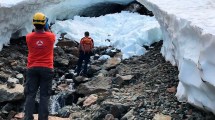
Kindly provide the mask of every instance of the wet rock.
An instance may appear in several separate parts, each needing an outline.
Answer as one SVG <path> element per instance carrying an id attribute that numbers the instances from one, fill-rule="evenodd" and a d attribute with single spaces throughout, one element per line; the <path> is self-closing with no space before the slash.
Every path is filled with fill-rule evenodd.
<path id="1" fill-rule="evenodd" d="M 16 84 L 16 87 L 12 89 L 8 89 L 6 85 L 0 85 L 0 93 L 1 97 L 0 98 L 0 102 L 14 101 L 23 99 L 24 97 L 24 87 L 22 85 L 18 84 Z"/>
<path id="2" fill-rule="evenodd" d="M 59 110 L 58 109 L 58 113 L 59 117 L 68 118 L 70 115 L 72 108 L 72 106 L 66 106 L 64 107 Z"/>

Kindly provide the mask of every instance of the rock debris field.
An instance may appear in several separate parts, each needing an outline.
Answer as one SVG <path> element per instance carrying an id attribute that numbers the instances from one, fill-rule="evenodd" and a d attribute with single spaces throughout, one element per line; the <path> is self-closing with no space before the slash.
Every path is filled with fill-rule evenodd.
<path id="1" fill-rule="evenodd" d="M 177 67 L 173 66 L 168 62 L 166 62 L 160 52 L 162 45 L 162 41 L 155 43 L 150 47 L 147 47 L 148 51 L 144 56 L 135 56 L 129 59 L 122 60 L 118 59 L 121 57 L 120 50 L 117 50 L 111 47 L 104 47 L 96 48 L 94 56 L 92 56 L 87 76 L 76 76 L 74 71 L 78 58 L 77 42 L 70 40 L 65 40 L 58 43 L 54 54 L 55 75 L 52 88 L 53 94 L 51 98 L 50 109 L 50 120 L 60 119 L 65 120 L 137 120 L 214 120 L 215 116 L 209 112 L 203 111 L 192 106 L 187 103 L 180 103 L 175 96 L 177 89 L 178 81 L 178 71 Z M 18 120 L 22 118 L 23 106 L 25 98 L 23 92 L 23 84 L 25 80 L 25 76 L 27 56 L 27 49 L 24 37 L 16 40 L 11 40 L 10 45 L 4 47 L 0 53 L 0 120 Z M 101 55 L 109 55 L 111 59 L 101 59 Z M 35 109 L 35 117 L 37 113 L 37 109 Z M 37 97 L 36 101 L 39 101 Z"/>

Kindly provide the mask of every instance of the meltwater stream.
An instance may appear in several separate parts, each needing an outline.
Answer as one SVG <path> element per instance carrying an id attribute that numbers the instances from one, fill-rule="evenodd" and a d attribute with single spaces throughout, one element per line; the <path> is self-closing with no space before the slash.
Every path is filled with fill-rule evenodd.
<path id="1" fill-rule="evenodd" d="M 57 94 L 50 97 L 49 113 L 52 115 L 57 115 L 59 110 L 65 106 L 66 106 L 67 99 L 66 99 L 67 97 L 75 92 L 74 85 L 75 84 L 71 83 L 68 85 L 68 89 L 65 91 L 60 92 Z M 71 99 L 71 102 L 73 102 L 73 99 Z"/>

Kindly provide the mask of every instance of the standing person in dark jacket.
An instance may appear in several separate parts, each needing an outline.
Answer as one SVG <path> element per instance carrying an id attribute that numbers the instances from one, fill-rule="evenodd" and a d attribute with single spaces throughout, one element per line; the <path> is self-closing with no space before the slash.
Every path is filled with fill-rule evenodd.
<path id="1" fill-rule="evenodd" d="M 52 79 L 54 74 L 53 69 L 53 56 L 54 48 L 55 36 L 54 34 L 50 32 L 46 32 L 44 29 L 46 22 L 46 18 L 44 14 L 42 13 L 36 13 L 33 17 L 33 24 L 35 27 L 35 32 L 30 33 L 26 35 L 26 40 L 28 48 L 28 56 L 27 71 L 25 84 L 25 88 L 24 92 L 26 97 L 25 105 L 25 109 L 24 111 L 25 113 L 24 120 L 33 120 L 33 114 L 35 107 L 35 98 L 39 87 L 40 87 L 40 91 L 39 114 L 39 119 L 37 120 L 48 120 L 48 114 L 49 116 L 48 107 L 49 99 L 51 91 L 52 85 Z"/>
<path id="2" fill-rule="evenodd" d="M 77 75 L 80 75 L 80 73 L 82 69 L 82 65 L 83 61 L 85 61 L 84 64 L 83 74 L 86 75 L 87 75 L 87 70 L 88 64 L 90 61 L 90 57 L 92 54 L 94 46 L 94 42 L 92 38 L 89 36 L 89 32 L 87 31 L 83 34 L 86 36 L 82 38 L 79 45 L 79 58 L 77 66 Z"/>

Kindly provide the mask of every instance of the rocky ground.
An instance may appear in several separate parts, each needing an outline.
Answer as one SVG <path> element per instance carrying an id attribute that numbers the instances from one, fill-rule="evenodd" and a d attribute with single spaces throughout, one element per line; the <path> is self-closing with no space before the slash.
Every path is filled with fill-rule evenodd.
<path id="1" fill-rule="evenodd" d="M 150 119 L 159 120 L 213 120 L 215 117 L 212 113 L 200 110 L 186 103 L 180 103 L 175 96 L 177 84 L 178 84 L 178 72 L 177 67 L 172 66 L 168 61 L 167 63 L 160 53 L 162 42 L 156 43 L 152 45 L 144 56 L 136 56 L 122 61 L 120 51 L 110 47 L 98 48 L 95 49 L 95 54 L 92 58 L 89 69 L 89 73 L 87 77 L 79 76 L 75 76 L 74 70 L 77 61 L 78 52 L 77 47 L 78 43 L 65 40 L 59 43 L 55 49 L 55 57 L 54 61 L 55 67 L 55 76 L 53 82 L 53 96 L 51 97 L 50 112 L 52 115 L 67 119 L 82 120 L 152 120 Z M 18 119 L 21 117 L 18 113 L 23 112 L 23 104 L 24 100 L 23 89 L 24 78 L 25 79 L 27 49 L 24 37 L 17 40 L 11 40 L 10 46 L 5 46 L 0 53 L 0 105 L 0 119 L 6 120 Z M 111 58 L 107 60 L 102 57 L 104 55 L 109 55 Z M 61 118 L 52 118 L 56 120 Z M 35 109 L 35 114 L 38 112 Z"/>

